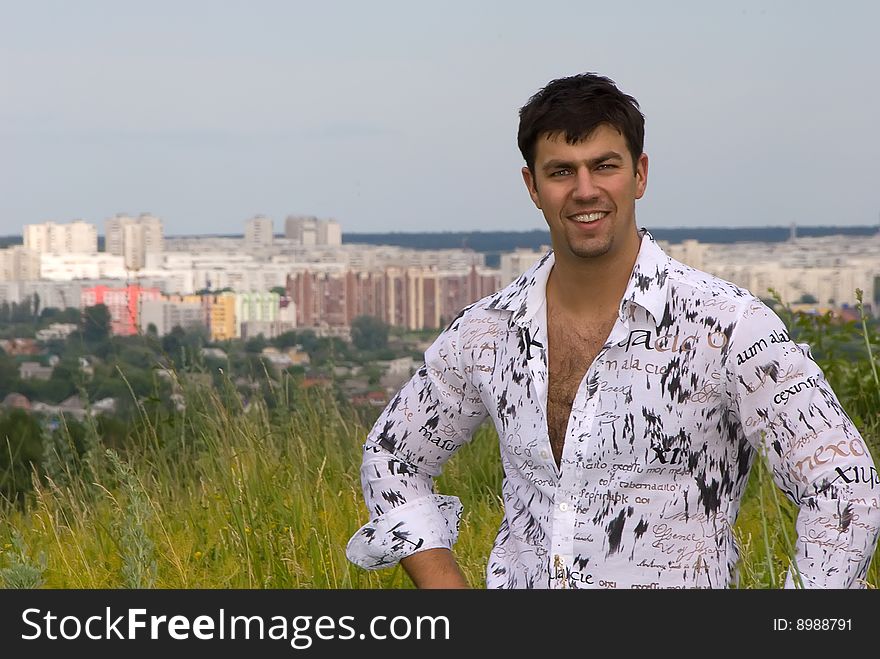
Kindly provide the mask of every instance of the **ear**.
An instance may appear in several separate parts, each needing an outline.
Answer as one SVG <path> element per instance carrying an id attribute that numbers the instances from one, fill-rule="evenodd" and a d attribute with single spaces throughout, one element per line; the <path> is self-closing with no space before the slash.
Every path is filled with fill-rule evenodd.
<path id="1" fill-rule="evenodd" d="M 645 192 L 647 184 L 648 164 L 648 156 L 643 152 L 639 157 L 636 163 L 636 169 L 635 173 L 636 179 L 636 190 L 635 199 L 641 199 Z"/>
<path id="2" fill-rule="evenodd" d="M 521 171 L 523 179 L 529 194 L 533 202 L 538 209 L 541 210 L 540 199 L 536 187 L 534 178 L 531 171 L 528 167 L 523 167 Z"/>

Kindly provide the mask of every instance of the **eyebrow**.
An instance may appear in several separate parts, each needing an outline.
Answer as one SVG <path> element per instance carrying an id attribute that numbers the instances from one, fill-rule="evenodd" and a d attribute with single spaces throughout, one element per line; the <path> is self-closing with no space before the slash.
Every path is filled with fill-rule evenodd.
<path id="1" fill-rule="evenodd" d="M 614 151 L 609 151 L 594 158 L 587 160 L 586 163 L 589 167 L 593 167 L 606 161 L 611 160 L 623 160 L 622 155 Z M 542 166 L 542 171 L 548 171 L 559 168 L 570 167 L 574 164 L 574 161 L 570 161 L 555 159 L 549 161 Z"/>

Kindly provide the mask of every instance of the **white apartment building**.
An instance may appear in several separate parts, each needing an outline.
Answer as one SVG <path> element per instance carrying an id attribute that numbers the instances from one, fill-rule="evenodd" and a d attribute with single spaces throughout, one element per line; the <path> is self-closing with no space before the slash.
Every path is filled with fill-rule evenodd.
<path id="1" fill-rule="evenodd" d="M 164 252 L 188 252 L 194 254 L 205 252 L 221 252 L 236 253 L 242 250 L 244 246 L 244 238 L 220 236 L 177 236 L 175 237 L 165 237 L 164 242 Z"/>
<path id="2" fill-rule="evenodd" d="M 814 297 L 818 304 L 837 306 L 856 304 L 855 289 L 862 289 L 865 303 L 872 303 L 877 294 L 874 283 L 876 277 L 880 277 L 880 236 L 857 237 L 843 236 L 826 236 L 814 238 L 797 238 L 785 242 L 759 243 L 707 244 L 692 240 L 677 244 L 660 243 L 670 256 L 691 266 L 708 272 L 745 288 L 760 298 L 770 298 L 769 288 L 775 289 L 786 304 L 797 303 L 805 295 Z"/>
<path id="3" fill-rule="evenodd" d="M 18 281 L 16 282 L 0 282 L 0 302 L 14 303 L 19 304 L 30 296 L 32 300 L 36 294 L 40 298 L 40 309 L 51 307 L 62 309 L 73 307 L 79 308 L 82 287 L 82 283 L 31 281 Z"/>
<path id="4" fill-rule="evenodd" d="M 290 271 L 289 267 L 283 266 L 274 267 L 255 263 L 245 268 L 201 270 L 196 272 L 197 282 L 204 283 L 204 287 L 216 290 L 227 288 L 237 291 L 268 290 L 275 287 L 286 285 L 287 275 Z"/>
<path id="5" fill-rule="evenodd" d="M 285 220 L 285 237 L 300 245 L 308 246 L 317 244 L 317 228 L 318 218 L 313 216 L 297 216 L 289 215 Z"/>
<path id="6" fill-rule="evenodd" d="M 97 253 L 97 226 L 78 220 L 66 224 L 57 224 L 53 222 L 25 225 L 23 229 L 23 238 L 24 248 L 42 254 Z"/>
<path id="7" fill-rule="evenodd" d="M 274 237 L 273 232 L 273 223 L 272 219 L 262 215 L 257 215 L 246 222 L 245 227 L 245 249 L 251 250 L 256 248 L 267 247 L 272 245 Z"/>
<path id="8" fill-rule="evenodd" d="M 474 266 L 480 268 L 485 267 L 485 254 L 466 249 L 449 249 L 427 250 L 410 249 L 396 246 L 349 244 L 335 249 L 324 253 L 328 256 L 332 255 L 338 262 L 345 263 L 348 268 L 355 270 L 381 270 L 388 266 L 427 268 L 433 267 L 442 270 L 467 270 Z"/>
<path id="9" fill-rule="evenodd" d="M 77 330 L 77 325 L 70 323 L 52 323 L 46 328 L 36 331 L 35 338 L 40 341 L 48 341 L 52 340 L 65 339 L 70 336 L 73 332 Z"/>
<path id="10" fill-rule="evenodd" d="M 207 326 L 205 307 L 199 302 L 181 302 L 162 299 L 152 300 L 145 299 L 140 302 L 140 314 L 139 318 L 141 331 L 146 334 L 151 323 L 156 329 L 157 335 L 161 337 L 170 333 L 175 327 L 179 326 L 184 330 Z"/>
<path id="11" fill-rule="evenodd" d="M 682 242 L 672 244 L 665 241 L 658 241 L 658 243 L 669 256 L 694 268 L 705 271 L 706 258 L 706 254 L 711 245 L 690 239 Z"/>
<path id="12" fill-rule="evenodd" d="M 105 230 L 104 251 L 109 254 L 123 256 L 123 234 L 122 236 L 123 227 L 130 223 L 134 223 L 135 219 L 123 214 L 118 214 L 111 218 L 105 221 Z"/>
<path id="13" fill-rule="evenodd" d="M 40 253 L 20 245 L 15 245 L 4 249 L 0 249 L 0 281 L 23 281 L 36 280 L 40 278 Z"/>
<path id="14" fill-rule="evenodd" d="M 873 271 L 859 267 L 821 268 L 792 268 L 776 263 L 766 263 L 733 266 L 729 265 L 710 268 L 713 274 L 747 289 L 757 296 L 763 298 L 771 298 L 770 288 L 774 289 L 786 304 L 797 303 L 805 296 L 813 296 L 818 304 L 836 306 L 846 305 L 853 306 L 857 303 L 855 292 L 857 288 L 863 290 L 865 302 L 869 302 L 874 299 L 874 277 L 880 276 L 880 264 L 874 264 Z"/>
<path id="15" fill-rule="evenodd" d="M 328 219 L 322 219 L 312 216 L 299 216 L 289 215 L 285 221 L 285 237 L 302 246 L 336 246 L 341 245 L 341 226 L 336 220 Z"/>
<path id="16" fill-rule="evenodd" d="M 273 322 L 279 320 L 280 302 L 280 296 L 274 292 L 253 292 L 239 293 L 235 297 L 236 337 L 241 338 L 242 324 L 253 322 Z"/>
<path id="17" fill-rule="evenodd" d="M 148 267 L 140 272 L 141 276 L 165 280 L 164 290 L 182 295 L 195 293 L 201 290 L 218 290 L 229 288 L 236 292 L 242 292 L 256 290 L 269 290 L 274 287 L 284 286 L 291 266 L 288 258 L 278 262 L 266 262 L 246 253 L 208 252 L 166 252 L 148 257 Z"/>
<path id="18" fill-rule="evenodd" d="M 146 265 L 148 254 L 158 254 L 164 252 L 163 222 L 157 217 L 148 213 L 142 213 L 137 219 L 124 214 L 118 214 L 105 222 L 105 252 L 113 255 L 122 256 L 127 269 L 135 271 L 143 269 Z"/>
<path id="19" fill-rule="evenodd" d="M 381 270 L 388 265 L 400 265 L 408 267 L 435 267 L 439 269 L 469 269 L 472 265 L 485 268 L 485 254 L 468 249 L 446 249 L 430 250 L 412 249 L 396 246 L 359 244 L 327 245 L 299 245 L 297 241 L 285 238 L 274 240 L 271 246 L 246 249 L 244 239 L 208 236 L 204 237 L 174 237 L 165 239 L 166 250 L 160 255 L 146 255 L 146 269 L 161 268 L 191 267 L 197 262 L 216 264 L 220 266 L 243 262 L 287 264 L 292 267 L 305 264 L 325 264 L 358 270 Z"/>
<path id="20" fill-rule="evenodd" d="M 341 225 L 335 220 L 329 219 L 327 220 L 319 220 L 317 228 L 317 244 L 321 245 L 336 246 L 341 245 L 342 241 L 341 236 Z"/>
<path id="21" fill-rule="evenodd" d="M 501 285 L 505 286 L 513 281 L 533 265 L 549 251 L 549 246 L 543 246 L 538 250 L 533 250 L 521 248 L 511 252 L 501 254 L 500 259 L 500 271 Z"/>
<path id="22" fill-rule="evenodd" d="M 128 275 L 123 257 L 100 252 L 89 254 L 53 254 L 45 253 L 40 255 L 40 271 L 42 280 L 63 281 L 69 281 L 79 279 L 125 279 Z"/>

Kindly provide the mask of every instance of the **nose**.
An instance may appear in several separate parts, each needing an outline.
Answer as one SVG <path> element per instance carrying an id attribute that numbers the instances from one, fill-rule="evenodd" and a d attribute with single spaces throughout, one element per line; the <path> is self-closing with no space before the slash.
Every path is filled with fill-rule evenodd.
<path id="1" fill-rule="evenodd" d="M 594 200 L 599 197 L 599 192 L 596 186 L 589 168 L 582 167 L 577 170 L 575 181 L 576 185 L 572 195 L 575 200 L 580 201 L 589 201 Z"/>

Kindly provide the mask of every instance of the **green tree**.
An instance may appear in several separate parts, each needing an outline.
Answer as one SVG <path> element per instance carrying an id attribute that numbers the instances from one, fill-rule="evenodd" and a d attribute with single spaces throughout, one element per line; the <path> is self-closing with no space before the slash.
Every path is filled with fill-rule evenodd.
<path id="1" fill-rule="evenodd" d="M 95 375 L 87 387 L 87 391 L 90 399 L 94 401 L 106 398 L 114 398 L 119 401 L 125 399 L 130 398 L 130 392 L 125 382 L 115 373 L 108 367 L 97 369 Z"/>
<path id="2" fill-rule="evenodd" d="M 311 350 L 308 350 L 311 366 L 318 366 L 328 364 L 336 364 L 350 360 L 351 356 L 349 346 L 346 342 L 337 337 L 321 337 L 316 339 Z"/>
<path id="3" fill-rule="evenodd" d="M 76 393 L 76 388 L 77 384 L 82 378 L 77 362 L 70 360 L 63 360 L 54 367 L 51 377 L 45 385 L 43 391 L 46 400 L 55 403 L 59 403 Z"/>
<path id="4" fill-rule="evenodd" d="M 284 349 L 298 345 L 300 341 L 296 331 L 287 331 L 270 340 L 271 344 L 280 349 Z"/>
<path id="5" fill-rule="evenodd" d="M 389 326 L 381 320 L 373 316 L 363 315 L 353 319 L 351 325 L 351 330 L 352 342 L 357 349 L 363 351 L 376 351 L 385 349 L 388 344 Z"/>
<path id="6" fill-rule="evenodd" d="M 175 367 L 182 370 L 186 370 L 204 363 L 201 352 L 208 342 L 207 328 L 201 327 L 191 327 L 185 330 L 179 326 L 175 326 L 169 333 L 162 337 L 160 341 L 156 343 L 154 349 L 161 353 L 161 362 L 165 364 L 169 358 Z"/>
<path id="7" fill-rule="evenodd" d="M 40 320 L 48 322 L 62 322 L 58 320 L 61 314 L 61 310 L 55 307 L 46 307 L 40 310 Z"/>
<path id="8" fill-rule="evenodd" d="M 376 386 L 380 383 L 382 375 L 382 369 L 376 364 L 371 363 L 363 366 L 362 374 L 367 377 L 368 383 L 371 386 Z"/>
<path id="9" fill-rule="evenodd" d="M 14 323 L 28 323 L 33 321 L 36 315 L 33 309 L 34 300 L 31 296 L 27 296 L 19 303 L 13 303 L 10 317 L 10 321 Z"/>
<path id="10" fill-rule="evenodd" d="M 0 398 L 4 397 L 15 390 L 19 382 L 19 377 L 18 366 L 15 360 L 0 348 Z"/>
<path id="11" fill-rule="evenodd" d="M 109 338 L 111 330 L 111 318 L 109 310 L 107 306 L 103 304 L 96 304 L 98 305 L 84 308 L 82 315 L 82 327 L 84 339 L 90 343 L 100 343 L 105 341 Z"/>
<path id="12" fill-rule="evenodd" d="M 0 495 L 10 500 L 20 501 L 31 488 L 31 474 L 34 467 L 39 464 L 43 453 L 43 437 L 39 422 L 25 410 L 15 409 L 0 417 Z"/>
<path id="13" fill-rule="evenodd" d="M 248 353 L 254 353 L 258 354 L 262 352 L 263 349 L 267 347 L 268 343 L 264 336 L 261 334 L 258 335 L 249 339 L 245 343 L 245 351 Z"/>
<path id="14" fill-rule="evenodd" d="M 317 349 L 319 339 L 313 330 L 308 329 L 297 333 L 298 343 L 302 346 L 303 350 L 311 355 L 313 351 Z"/>
<path id="15" fill-rule="evenodd" d="M 132 365 L 143 369 L 147 369 L 152 367 L 157 362 L 155 352 L 141 342 L 129 340 L 131 339 L 140 339 L 140 337 L 123 337 L 126 339 L 117 343 L 117 349 L 116 353 L 118 361 L 123 365 Z"/>

